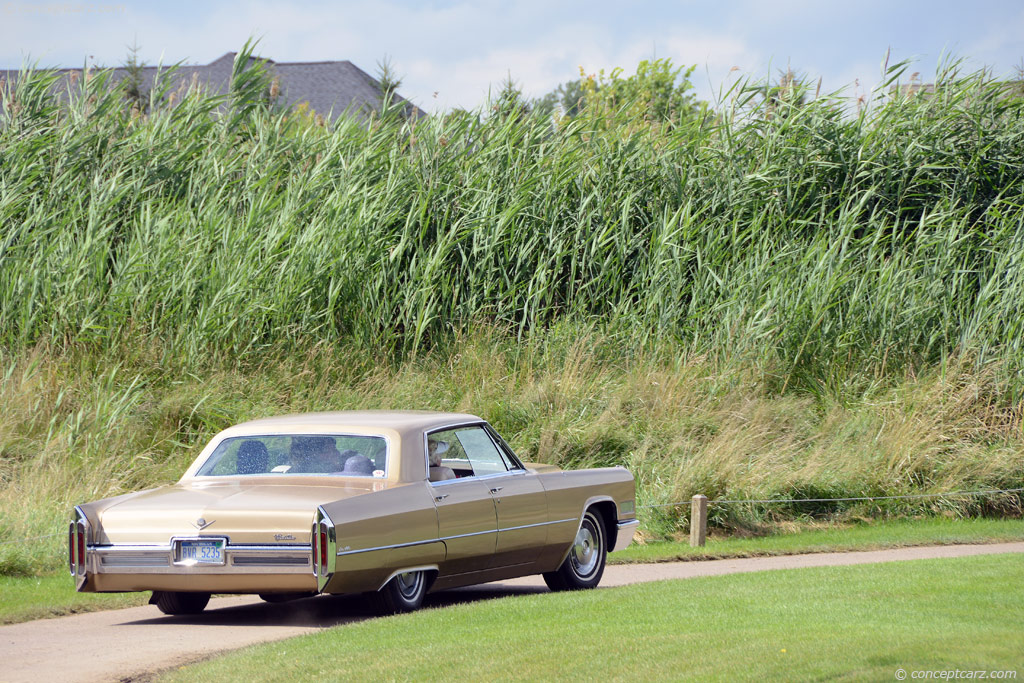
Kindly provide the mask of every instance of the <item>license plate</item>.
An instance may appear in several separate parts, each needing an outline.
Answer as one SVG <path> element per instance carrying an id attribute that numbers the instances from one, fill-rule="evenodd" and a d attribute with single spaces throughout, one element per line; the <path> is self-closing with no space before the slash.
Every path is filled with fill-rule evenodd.
<path id="1" fill-rule="evenodd" d="M 207 564 L 224 565 L 224 539 L 212 539 L 210 540 L 187 540 L 179 541 L 177 557 L 177 562 L 181 564 Z"/>

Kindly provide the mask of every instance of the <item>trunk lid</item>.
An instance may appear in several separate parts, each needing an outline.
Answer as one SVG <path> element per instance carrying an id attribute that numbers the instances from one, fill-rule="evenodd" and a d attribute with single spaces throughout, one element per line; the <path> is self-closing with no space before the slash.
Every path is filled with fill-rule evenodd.
<path id="1" fill-rule="evenodd" d="M 388 487 L 388 482 L 381 480 L 338 480 L 326 483 L 322 478 L 305 478 L 301 481 L 254 477 L 190 481 L 149 491 L 116 503 L 99 512 L 100 527 L 96 540 L 101 544 L 123 544 L 168 545 L 174 537 L 227 537 L 229 544 L 309 544 L 311 528 L 317 506 L 329 502 L 362 495 Z"/>

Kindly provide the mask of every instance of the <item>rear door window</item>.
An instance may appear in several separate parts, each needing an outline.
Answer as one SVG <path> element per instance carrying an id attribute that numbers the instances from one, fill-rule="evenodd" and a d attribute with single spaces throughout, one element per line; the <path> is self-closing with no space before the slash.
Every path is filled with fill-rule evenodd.
<path id="1" fill-rule="evenodd" d="M 428 435 L 428 461 L 433 450 L 435 463 L 439 458 L 440 466 L 452 468 L 457 477 L 476 476 L 506 472 L 510 468 L 506 458 L 482 426 L 476 425 L 433 432 Z"/>

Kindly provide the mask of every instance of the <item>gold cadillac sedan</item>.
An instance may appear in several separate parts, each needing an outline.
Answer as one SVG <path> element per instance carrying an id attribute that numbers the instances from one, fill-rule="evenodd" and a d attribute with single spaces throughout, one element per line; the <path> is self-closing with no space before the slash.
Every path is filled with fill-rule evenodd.
<path id="1" fill-rule="evenodd" d="M 570 471 L 522 462 L 489 424 L 474 415 L 430 412 L 350 412 L 297 415 L 256 420 L 232 427 L 214 437 L 177 484 L 76 506 L 69 530 L 69 563 L 79 592 L 153 591 L 151 602 L 167 615 L 202 612 L 212 593 L 255 593 L 272 602 L 318 594 L 369 593 L 383 613 L 418 609 L 426 592 L 540 573 L 553 591 L 594 588 L 603 575 L 606 553 L 630 545 L 637 527 L 634 478 L 622 467 Z"/>

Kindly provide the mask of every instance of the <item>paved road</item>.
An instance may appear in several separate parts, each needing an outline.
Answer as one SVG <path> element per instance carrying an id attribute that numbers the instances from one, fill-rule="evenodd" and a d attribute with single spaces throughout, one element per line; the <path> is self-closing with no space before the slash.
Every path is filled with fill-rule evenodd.
<path id="1" fill-rule="evenodd" d="M 255 643 L 278 640 L 372 617 L 372 613 L 362 599 L 324 596 L 281 604 L 266 604 L 254 596 L 214 598 L 204 614 L 192 617 L 169 617 L 150 606 L 84 614 L 0 627 L 0 682 L 133 680 L 163 670 Z M 692 562 L 608 566 L 601 585 L 607 587 L 650 581 L 779 569 L 856 564 L 1001 553 L 1024 553 L 1024 542 L 998 544 L 921 547 L 861 552 L 831 553 Z M 428 596 L 426 605 L 435 607 L 513 595 L 548 591 L 538 576 L 443 592 Z"/>

